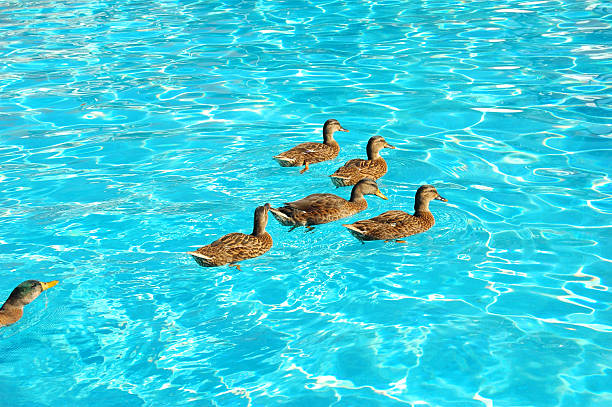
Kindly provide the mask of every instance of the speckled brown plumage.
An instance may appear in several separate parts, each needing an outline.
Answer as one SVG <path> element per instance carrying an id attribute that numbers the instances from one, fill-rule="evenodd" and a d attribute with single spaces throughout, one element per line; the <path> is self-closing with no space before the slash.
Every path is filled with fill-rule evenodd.
<path id="1" fill-rule="evenodd" d="M 235 233 L 230 233 L 207 245 L 200 248 L 193 252 L 189 252 L 200 266 L 207 267 L 211 267 L 234 263 L 259 256 L 269 251 L 273 244 L 272 238 L 265 230 L 268 218 L 268 211 L 271 205 L 267 204 L 256 208 L 254 218 L 254 226 L 252 234 Z"/>
<path id="2" fill-rule="evenodd" d="M 309 142 L 300 144 L 274 157 L 274 158 L 281 166 L 286 167 L 305 166 L 300 172 L 302 173 L 308 169 L 310 164 L 333 159 L 338 155 L 340 148 L 339 144 L 334 140 L 333 135 L 335 131 L 341 131 L 348 132 L 348 130 L 344 129 L 336 119 L 328 119 L 323 126 L 323 135 L 324 143 Z"/>
<path id="3" fill-rule="evenodd" d="M 357 213 L 367 208 L 367 204 L 364 195 L 376 195 L 384 199 L 387 199 L 379 190 L 375 181 L 370 179 L 363 179 L 352 190 L 350 201 L 333 194 L 313 194 L 297 201 L 286 203 L 283 207 L 270 209 L 271 213 L 280 223 L 286 226 L 309 226 L 331 222 Z"/>
<path id="4" fill-rule="evenodd" d="M 385 161 L 379 154 L 380 150 L 384 148 L 388 148 L 395 149 L 395 147 L 387 143 L 383 137 L 379 136 L 370 137 L 366 150 L 368 159 L 353 159 L 346 162 L 343 166 L 338 169 L 330 176 L 333 183 L 337 187 L 354 185 L 360 180 L 364 178 L 370 178 L 375 180 L 383 176 L 387 171 L 387 165 Z"/>
<path id="5" fill-rule="evenodd" d="M 436 189 L 430 185 L 423 185 L 417 191 L 415 198 L 415 211 L 414 215 L 398 210 L 387 211 L 373 218 L 359 221 L 352 224 L 347 224 L 343 225 L 357 238 L 362 241 L 379 240 L 395 240 L 423 232 L 431 228 L 435 223 L 433 215 L 429 210 L 429 201 L 436 199 L 444 202 L 448 201 L 439 195 Z"/>
<path id="6" fill-rule="evenodd" d="M 40 295 L 44 291 L 56 285 L 59 281 L 42 282 L 35 280 L 27 280 L 18 285 L 11 293 L 6 301 L 0 309 L 0 327 L 11 325 L 19 320 L 23 314 L 23 307 L 30 303 Z"/>

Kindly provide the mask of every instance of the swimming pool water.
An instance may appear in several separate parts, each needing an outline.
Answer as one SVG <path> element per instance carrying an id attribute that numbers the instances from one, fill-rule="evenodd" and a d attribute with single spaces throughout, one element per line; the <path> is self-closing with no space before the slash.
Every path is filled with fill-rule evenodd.
<path id="1" fill-rule="evenodd" d="M 218 1 L 5 1 L 0 6 L 0 296 L 2 301 L 23 279 L 61 280 L 29 306 L 20 322 L 0 330 L 0 406 L 486 406 L 608 406 L 612 404 L 612 299 L 610 294 L 612 251 L 612 63 L 612 5 L 598 1 Z M 399 149 L 382 151 L 390 170 L 378 183 L 389 201 L 368 197 L 369 209 L 347 220 L 353 222 L 392 209 L 411 211 L 417 186 L 432 183 L 449 202 L 430 204 L 437 223 L 429 232 L 408 238 L 406 244 L 356 241 L 338 222 L 289 233 L 272 218 L 267 226 L 275 245 L 266 255 L 241 263 L 242 272 L 229 267 L 201 268 L 185 253 L 230 232 L 251 232 L 254 207 L 269 202 L 274 206 L 317 192 L 332 192 L 348 198 L 349 188 L 335 189 L 327 176 L 349 158 L 364 157 L 367 139 L 380 134 Z M 314 165 L 302 176 L 296 168 L 280 168 L 270 157 L 302 141 L 319 141 L 323 121 L 335 117 L 350 133 L 337 133 L 341 149 L 338 159 Z"/>

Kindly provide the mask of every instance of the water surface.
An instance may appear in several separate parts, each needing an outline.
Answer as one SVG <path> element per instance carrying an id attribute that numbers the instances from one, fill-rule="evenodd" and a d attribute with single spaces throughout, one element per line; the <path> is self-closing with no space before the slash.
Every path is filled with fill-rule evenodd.
<path id="1" fill-rule="evenodd" d="M 0 331 L 0 389 L 6 406 L 430 406 L 607 406 L 612 404 L 611 314 L 612 186 L 610 175 L 612 124 L 611 5 L 595 1 L 296 1 L 8 1 L 0 5 L 0 239 L 1 295 L 4 299 L 21 280 L 62 281 L 27 307 L 21 322 Z M 359 243 L 338 222 L 289 233 L 272 218 L 268 227 L 275 245 L 266 255 L 242 263 L 242 272 L 231 268 L 203 269 L 184 253 L 232 231 L 250 232 L 254 207 L 269 201 L 274 206 L 319 191 L 349 197 L 349 189 L 335 189 L 327 176 L 349 158 L 364 157 L 367 139 L 379 134 L 399 149 L 382 151 L 390 170 L 378 183 L 388 202 L 371 196 L 367 210 L 347 220 L 356 221 L 392 209 L 411 211 L 417 186 L 432 183 L 449 202 L 430 204 L 437 224 L 426 233 L 408 238 L 406 244 Z M 307 174 L 278 166 L 270 157 L 302 141 L 319 141 L 323 121 L 336 117 L 349 132 L 336 135 L 342 149 L 336 160 L 311 166 Z"/>

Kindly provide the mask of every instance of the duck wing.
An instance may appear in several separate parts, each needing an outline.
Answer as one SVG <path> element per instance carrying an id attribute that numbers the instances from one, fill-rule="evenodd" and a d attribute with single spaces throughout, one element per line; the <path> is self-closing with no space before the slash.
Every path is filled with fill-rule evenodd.
<path id="1" fill-rule="evenodd" d="M 302 153 L 302 154 L 311 153 L 315 153 L 326 150 L 330 147 L 322 143 L 312 142 L 307 142 L 298 145 L 289 150 L 289 152 Z"/>
<path id="2" fill-rule="evenodd" d="M 322 143 L 311 142 L 307 142 L 298 145 L 286 151 L 281 153 L 274 157 L 276 159 L 283 159 L 287 160 L 289 159 L 298 161 L 312 154 L 318 154 L 330 148 Z"/>
<path id="3" fill-rule="evenodd" d="M 307 164 L 317 163 L 335 158 L 338 154 L 339 150 L 339 146 L 337 143 L 329 145 L 323 143 L 309 142 L 300 144 L 287 151 L 275 156 L 274 159 L 282 166 L 299 166 Z"/>
<path id="4" fill-rule="evenodd" d="M 387 169 L 385 161 L 379 158 L 374 160 L 354 159 L 347 161 L 343 166 L 339 168 L 330 176 L 335 186 L 343 186 L 354 185 L 360 180 L 367 177 L 373 179 L 377 179 L 386 173 Z"/>
<path id="5" fill-rule="evenodd" d="M 216 266 L 234 262 L 258 256 L 269 250 L 271 246 L 271 239 L 259 239 L 255 236 L 241 233 L 230 233 L 209 244 L 198 249 L 194 252 L 190 252 L 198 264 L 205 266 Z"/>
<path id="6" fill-rule="evenodd" d="M 347 161 L 344 165 L 338 168 L 330 177 L 336 177 L 349 176 L 363 168 L 369 167 L 369 161 L 362 159 L 352 159 Z"/>
<path id="7" fill-rule="evenodd" d="M 254 236 L 241 233 L 232 233 L 225 235 L 207 246 L 214 247 L 229 247 L 227 248 L 234 247 L 243 246 L 249 244 L 253 240 Z"/>
<path id="8" fill-rule="evenodd" d="M 188 252 L 200 266 L 209 267 L 218 266 L 226 264 L 233 260 L 233 256 L 230 252 L 232 247 L 241 247 L 248 238 L 243 233 L 230 233 L 207 245 L 203 246 L 192 252 Z"/>
<path id="9" fill-rule="evenodd" d="M 360 240 L 382 240 L 395 239 L 409 235 L 414 233 L 406 233 L 406 226 L 414 223 L 415 217 L 405 212 L 397 210 L 385 212 L 373 218 L 363 220 L 350 224 L 343 224 L 354 236 Z"/>
<path id="10" fill-rule="evenodd" d="M 362 169 L 369 168 L 375 165 L 373 160 L 359 159 L 352 159 L 348 161 L 347 161 L 342 168 L 348 168 L 353 167 L 357 169 Z"/>
<path id="11" fill-rule="evenodd" d="M 324 193 L 322 194 L 318 194 L 312 194 L 306 197 L 296 201 L 285 203 L 285 206 L 289 208 L 304 211 L 311 211 L 319 209 L 338 209 L 344 206 L 348 201 L 336 195 Z"/>
<path id="12" fill-rule="evenodd" d="M 365 220 L 356 222 L 355 224 L 359 224 L 361 222 L 375 222 L 381 224 L 385 224 L 393 226 L 399 225 L 410 221 L 414 216 L 403 211 L 397 210 L 391 210 L 393 211 L 388 211 L 370 219 Z"/>

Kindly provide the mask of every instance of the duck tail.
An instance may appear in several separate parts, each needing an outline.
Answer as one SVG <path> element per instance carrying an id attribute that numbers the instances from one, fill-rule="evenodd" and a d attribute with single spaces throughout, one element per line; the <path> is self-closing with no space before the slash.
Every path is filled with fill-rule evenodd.
<path id="1" fill-rule="evenodd" d="M 273 157 L 277 162 L 279 164 L 284 167 L 297 166 L 296 161 L 294 158 L 286 157 L 282 155 L 278 155 Z"/>
<path id="2" fill-rule="evenodd" d="M 348 229 L 350 233 L 354 235 L 357 239 L 362 240 L 365 236 L 364 231 L 360 230 L 358 227 L 353 224 L 342 224 L 342 226 Z"/>
<path id="3" fill-rule="evenodd" d="M 360 233 L 364 233 L 360 229 L 353 224 L 342 224 L 342 226 L 352 231 L 353 231 Z"/>
<path id="4" fill-rule="evenodd" d="M 329 176 L 331 177 L 332 182 L 336 187 L 340 187 L 350 185 L 346 182 L 348 182 L 350 178 L 333 174 Z"/>
<path id="5" fill-rule="evenodd" d="M 269 210 L 275 218 L 276 218 L 278 222 L 285 226 L 291 226 L 295 225 L 295 221 L 287 214 L 284 212 L 288 210 L 285 208 L 270 208 L 270 210 Z"/>
<path id="6" fill-rule="evenodd" d="M 216 265 L 213 262 L 213 258 L 197 252 L 193 251 L 194 252 L 187 252 L 187 254 L 191 255 L 198 264 L 199 265 L 205 267 L 211 267 Z"/>

